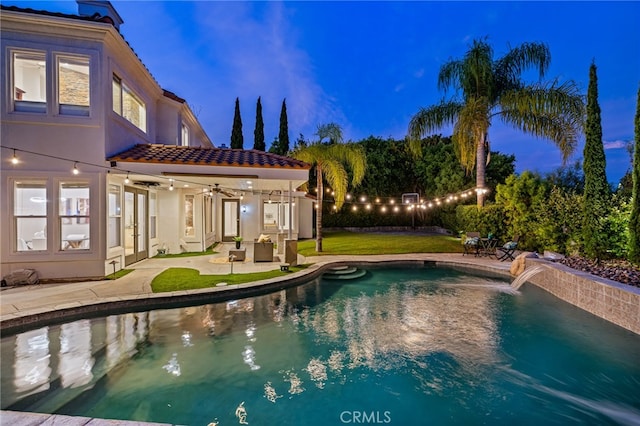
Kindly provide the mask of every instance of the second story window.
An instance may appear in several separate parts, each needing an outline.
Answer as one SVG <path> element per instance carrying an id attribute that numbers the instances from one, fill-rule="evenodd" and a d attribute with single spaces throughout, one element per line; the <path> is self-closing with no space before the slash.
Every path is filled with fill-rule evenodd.
<path id="1" fill-rule="evenodd" d="M 120 78 L 114 75 L 112 84 L 113 102 L 113 111 L 121 116 L 133 124 L 141 130 L 146 133 L 146 107 L 144 103 Z"/>
<path id="2" fill-rule="evenodd" d="M 58 99 L 60 114 L 87 116 L 89 115 L 90 97 L 89 57 L 69 57 L 61 56 L 56 59 L 58 59 Z"/>
<path id="3" fill-rule="evenodd" d="M 181 141 L 180 145 L 183 146 L 189 146 L 189 129 L 185 123 L 183 122 L 181 126 Z"/>
<path id="4" fill-rule="evenodd" d="M 46 94 L 46 75 L 47 71 L 46 66 L 46 56 L 45 52 L 13 52 L 12 57 L 13 79 L 13 89 L 14 111 L 46 113 Z"/>

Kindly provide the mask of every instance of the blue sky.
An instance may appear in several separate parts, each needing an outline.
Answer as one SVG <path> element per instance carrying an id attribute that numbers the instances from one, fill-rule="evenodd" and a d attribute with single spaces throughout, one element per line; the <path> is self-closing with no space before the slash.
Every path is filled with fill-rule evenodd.
<path id="1" fill-rule="evenodd" d="M 297 2 L 165 1 L 111 1 L 125 21 L 120 31 L 162 86 L 187 100 L 215 145 L 229 144 L 236 96 L 240 99 L 245 148 L 252 148 L 256 101 L 261 95 L 267 145 L 277 136 L 281 103 L 286 97 L 291 143 L 301 134 L 312 140 L 318 124 L 334 122 L 343 127 L 345 139 L 357 141 L 368 136 L 404 138 L 410 117 L 422 108 L 454 95 L 437 90 L 437 75 L 443 62 L 462 57 L 473 39 L 487 36 L 497 58 L 512 46 L 531 41 L 548 43 L 553 59 L 546 79 L 575 80 L 586 95 L 590 62 L 595 61 L 598 68 L 599 98 L 609 181 L 615 184 L 630 166 L 630 158 L 623 144 L 633 140 L 633 122 L 640 79 L 640 31 L 636 23 L 640 14 L 640 2 L 429 2 L 301 1 Z M 549 142 L 517 132 L 494 121 L 489 133 L 493 150 L 516 155 L 517 171 L 532 170 L 544 173 L 561 166 L 560 152 Z M 77 12 L 75 1 L 48 2 L 2 0 L 3 4 L 70 13 Z M 570 161 L 582 158 L 583 141 Z M 441 134 L 449 135 L 451 130 L 443 127 Z"/>

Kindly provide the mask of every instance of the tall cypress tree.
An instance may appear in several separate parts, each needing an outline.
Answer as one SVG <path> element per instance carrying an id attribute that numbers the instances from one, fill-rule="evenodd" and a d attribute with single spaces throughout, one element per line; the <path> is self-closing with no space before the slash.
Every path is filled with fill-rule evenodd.
<path id="1" fill-rule="evenodd" d="M 265 151 L 264 126 L 262 111 L 261 98 L 259 97 L 257 101 L 256 112 L 256 118 L 254 134 L 254 144 L 253 149 L 263 151 Z"/>
<path id="2" fill-rule="evenodd" d="M 231 136 L 231 148 L 243 149 L 243 143 L 242 122 L 240 112 L 239 102 L 239 98 L 236 98 L 235 105 L 235 111 L 232 131 Z"/>
<path id="3" fill-rule="evenodd" d="M 284 99 L 282 103 L 280 118 L 280 124 L 278 142 L 279 140 L 277 153 L 281 155 L 286 155 L 290 149 L 289 145 L 288 124 L 286 104 L 286 99 Z"/>
<path id="4" fill-rule="evenodd" d="M 583 233 L 584 252 L 588 257 L 599 258 L 606 254 L 606 239 L 602 233 L 604 231 L 601 218 L 606 216 L 609 208 L 610 189 L 606 177 L 606 162 L 602 138 L 601 113 L 598 101 L 598 95 L 596 66 L 593 62 L 590 68 L 586 112 L 584 159 L 583 167 L 585 180 L 583 214 Z"/>
<path id="5" fill-rule="evenodd" d="M 635 127 L 634 150 L 632 174 L 632 208 L 629 225 L 630 236 L 629 247 L 629 259 L 633 262 L 640 264 L 640 88 L 637 97 L 637 108 L 635 118 Z"/>

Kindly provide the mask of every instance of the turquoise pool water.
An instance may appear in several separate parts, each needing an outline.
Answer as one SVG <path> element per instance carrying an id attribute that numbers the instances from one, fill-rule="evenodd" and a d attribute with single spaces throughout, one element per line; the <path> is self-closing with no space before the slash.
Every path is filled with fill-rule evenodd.
<path id="1" fill-rule="evenodd" d="M 267 295 L 222 303 L 97 318 L 41 328 L 2 339 L 2 408 L 189 425 L 330 425 L 353 424 L 432 425 L 640 424 L 640 337 L 561 301 L 529 284 L 515 292 L 505 281 L 475 276 L 447 269 L 405 267 L 370 269 L 364 277 L 352 281 L 318 280 Z"/>

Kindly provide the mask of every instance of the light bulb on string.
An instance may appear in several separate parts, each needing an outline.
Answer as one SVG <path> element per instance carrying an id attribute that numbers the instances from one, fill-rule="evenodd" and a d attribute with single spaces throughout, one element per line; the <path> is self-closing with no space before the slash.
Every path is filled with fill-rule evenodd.
<path id="1" fill-rule="evenodd" d="M 16 151 L 14 148 L 13 152 L 13 156 L 11 160 L 12 164 L 16 165 L 20 162 L 19 161 L 16 155 Z"/>
<path id="2" fill-rule="evenodd" d="M 130 182 L 129 176 L 129 172 L 127 172 L 127 175 L 124 181 L 125 184 L 129 184 Z"/>
<path id="3" fill-rule="evenodd" d="M 174 190 L 173 179 L 170 179 L 170 184 L 169 191 L 173 191 Z"/>
<path id="4" fill-rule="evenodd" d="M 77 162 L 75 162 L 73 167 L 72 172 L 74 175 L 78 175 L 79 173 L 79 171 L 77 167 Z"/>

